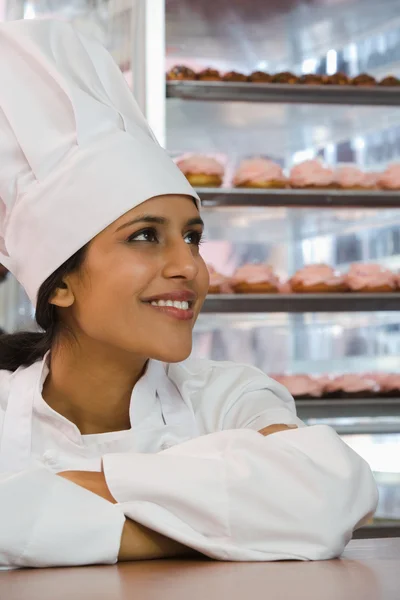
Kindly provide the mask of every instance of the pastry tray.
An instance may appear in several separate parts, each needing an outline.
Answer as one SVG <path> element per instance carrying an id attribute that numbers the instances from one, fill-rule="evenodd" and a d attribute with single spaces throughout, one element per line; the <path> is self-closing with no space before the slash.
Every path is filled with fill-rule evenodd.
<path id="1" fill-rule="evenodd" d="M 400 293 L 369 294 L 365 293 L 335 293 L 331 294 L 236 294 L 228 295 L 222 294 L 208 295 L 201 313 L 296 313 L 317 312 L 321 313 L 360 312 L 400 311 Z"/>
<path id="2" fill-rule="evenodd" d="M 365 191 L 340 190 L 286 189 L 278 189 L 208 188 L 196 188 L 204 207 L 242 207 L 246 206 L 259 207 L 292 207 L 296 208 L 307 207 L 320 207 L 331 208 L 338 207 L 347 208 L 351 207 L 362 208 L 388 208 L 395 207 L 400 208 L 400 191 L 381 191 L 377 190 Z"/>
<path id="3" fill-rule="evenodd" d="M 185 100 L 257 102 L 276 103 L 300 103 L 323 104 L 359 105 L 382 106 L 400 106 L 400 87 L 383 87 L 375 86 L 371 87 L 323 85 L 251 83 L 188 81 L 173 81 L 166 84 L 166 90 L 167 98 L 180 98 Z"/>

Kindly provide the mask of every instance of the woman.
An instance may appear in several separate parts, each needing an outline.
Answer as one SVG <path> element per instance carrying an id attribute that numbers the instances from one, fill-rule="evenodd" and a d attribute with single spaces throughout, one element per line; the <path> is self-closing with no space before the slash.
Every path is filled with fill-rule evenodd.
<path id="1" fill-rule="evenodd" d="M 153 138 L 119 71 L 103 48 L 82 37 L 64 22 L 26 21 L 0 25 L 0 135 L 1 261 L 23 284 L 36 308 L 37 322 L 44 332 L 0 337 L 0 563 L 1 567 L 78 565 L 189 554 L 196 551 L 221 560 L 326 559 L 340 554 L 355 528 L 368 519 L 375 509 L 378 494 L 369 467 L 326 426 L 306 427 L 296 418 L 293 400 L 286 390 L 251 366 L 190 360 L 192 330 L 208 289 L 208 274 L 198 249 L 203 231 L 197 197 L 183 176 Z"/>

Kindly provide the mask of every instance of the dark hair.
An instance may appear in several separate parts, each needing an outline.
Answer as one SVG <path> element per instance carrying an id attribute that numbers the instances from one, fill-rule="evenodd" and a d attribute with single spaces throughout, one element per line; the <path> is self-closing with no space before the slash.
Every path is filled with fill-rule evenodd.
<path id="1" fill-rule="evenodd" d="M 60 320 L 56 307 L 48 302 L 56 289 L 63 286 L 63 278 L 68 274 L 79 269 L 84 262 L 87 246 L 78 251 L 66 261 L 51 275 L 45 281 L 39 288 L 35 317 L 37 323 L 42 331 L 36 332 L 22 332 L 0 335 L 0 369 L 15 371 L 21 366 L 28 366 L 41 359 L 51 348 L 60 331 Z"/>

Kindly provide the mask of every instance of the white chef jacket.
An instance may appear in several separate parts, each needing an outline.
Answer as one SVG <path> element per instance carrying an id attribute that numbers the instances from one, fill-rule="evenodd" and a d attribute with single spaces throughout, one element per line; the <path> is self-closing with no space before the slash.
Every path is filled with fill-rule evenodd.
<path id="1" fill-rule="evenodd" d="M 82 436 L 77 427 L 46 404 L 41 395 L 48 368 L 46 359 L 14 372 L 0 371 L 0 567 L 79 565 L 116 562 L 125 518 L 131 519 L 216 559 L 234 560 L 325 559 L 339 555 L 351 537 L 353 529 L 369 518 L 376 508 L 377 490 L 368 464 L 344 443 L 333 430 L 325 426 L 306 427 L 296 416 L 294 402 L 286 389 L 255 368 L 231 363 L 194 360 L 168 365 L 150 360 L 146 372 L 133 389 L 130 406 L 131 430 Z M 99 470 L 103 467 L 110 492 L 117 501 L 115 505 L 56 475 L 60 470 Z M 299 429 L 286 431 L 263 437 L 256 431 L 275 423 L 299 425 Z"/>

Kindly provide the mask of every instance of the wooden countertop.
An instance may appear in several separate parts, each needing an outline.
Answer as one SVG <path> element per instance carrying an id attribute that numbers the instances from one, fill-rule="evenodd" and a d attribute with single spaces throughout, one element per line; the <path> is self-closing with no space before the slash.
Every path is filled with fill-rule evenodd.
<path id="1" fill-rule="evenodd" d="M 102 566 L 77 568 L 22 570 L 0 572 L 0 600 L 188 600 L 276 600 L 400 600 L 400 537 L 386 539 L 356 540 L 351 542 L 340 560 L 317 562 L 239 563 L 221 563 L 208 560 L 171 560 L 122 564 L 114 566 Z"/>

